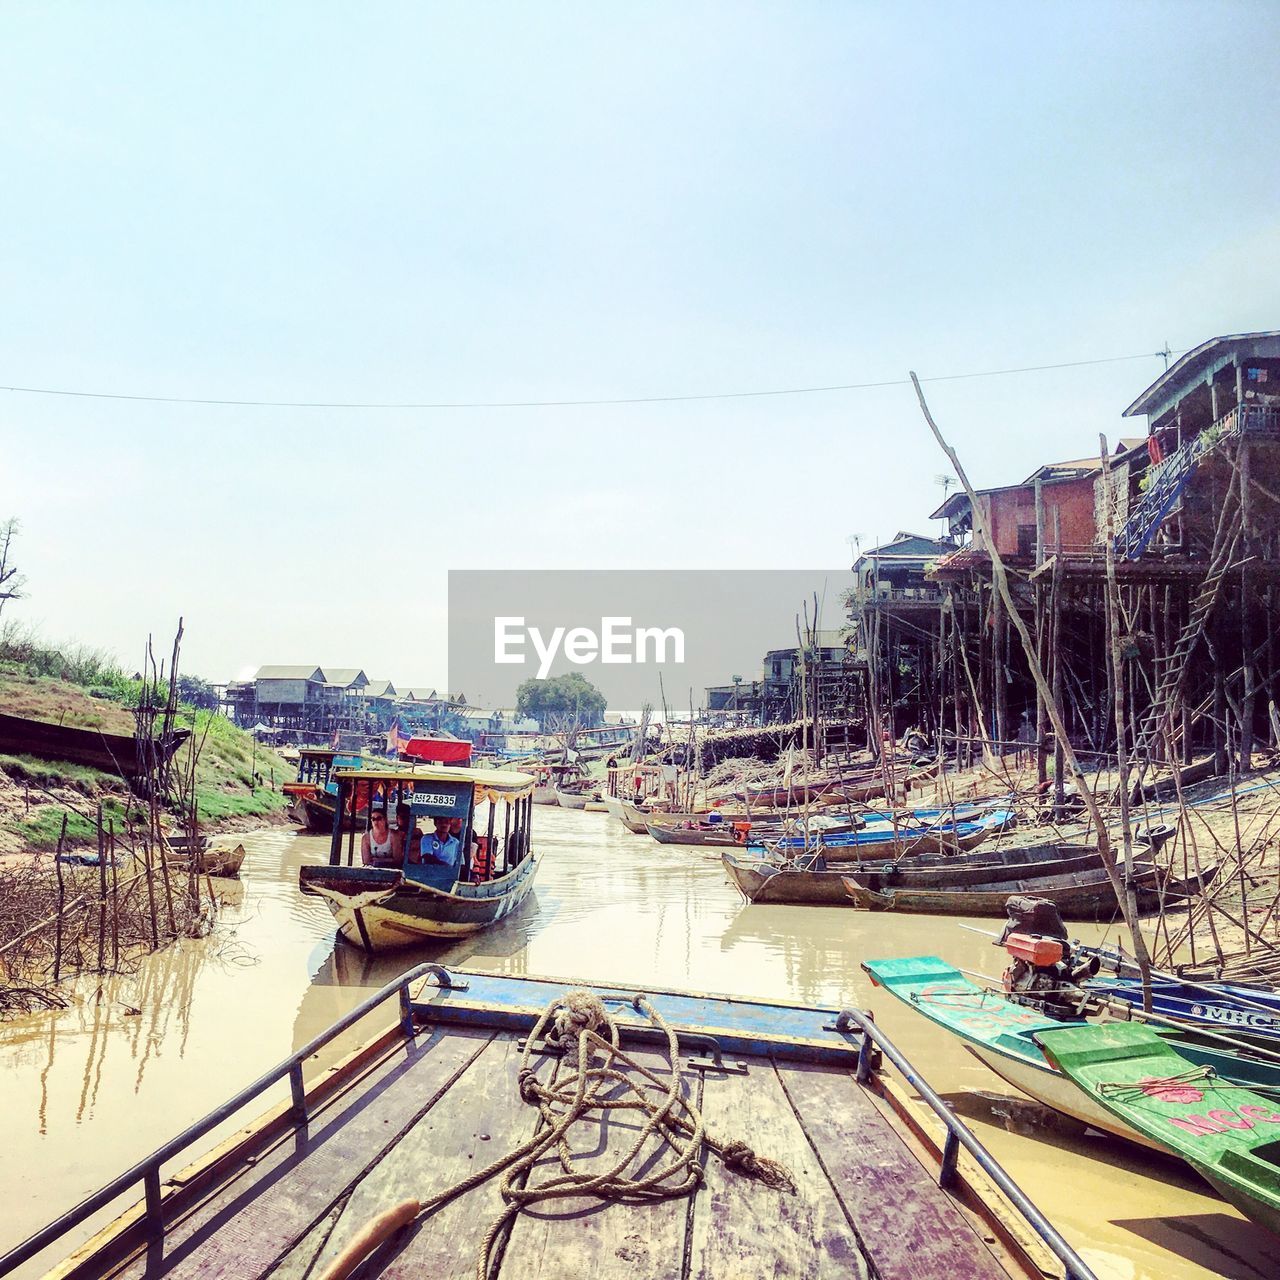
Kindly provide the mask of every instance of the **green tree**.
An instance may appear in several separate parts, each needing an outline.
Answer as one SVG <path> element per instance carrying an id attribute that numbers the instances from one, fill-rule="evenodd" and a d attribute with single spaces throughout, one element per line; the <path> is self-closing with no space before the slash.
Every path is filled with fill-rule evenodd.
<path id="1" fill-rule="evenodd" d="M 546 679 L 530 678 L 521 684 L 517 692 L 517 716 L 535 719 L 543 731 L 561 731 L 576 727 L 591 727 L 601 723 L 607 703 L 604 695 L 577 671 Z"/>

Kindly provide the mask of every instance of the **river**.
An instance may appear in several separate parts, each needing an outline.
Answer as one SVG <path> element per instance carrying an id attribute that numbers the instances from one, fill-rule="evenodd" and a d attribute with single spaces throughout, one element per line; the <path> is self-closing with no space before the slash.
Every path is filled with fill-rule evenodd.
<path id="1" fill-rule="evenodd" d="M 243 837 L 248 852 L 240 883 L 229 882 L 223 921 L 210 939 L 183 942 L 147 958 L 136 975 L 83 986 L 75 1005 L 0 1025 L 0 1252 L 30 1234 L 280 1060 L 398 972 L 426 958 L 494 971 L 682 987 L 837 1006 L 866 1006 L 1104 1280 L 1190 1280 L 1219 1275 L 1248 1280 L 1280 1275 L 1280 1240 L 1244 1220 L 1180 1163 L 1132 1148 L 1117 1139 L 1067 1132 L 1048 1112 L 1014 1094 L 945 1033 L 871 986 L 859 968 L 861 958 L 933 954 L 980 973 L 997 974 L 1003 953 L 955 919 L 867 914 L 842 909 L 744 905 L 714 858 L 631 834 L 609 815 L 543 808 L 535 810 L 534 847 L 541 860 L 535 896 L 511 919 L 475 938 L 436 950 L 368 960 L 335 941 L 332 918 L 322 903 L 297 892 L 297 866 L 326 859 L 328 840 L 272 830 Z M 317 1067 L 337 1058 L 372 1026 L 331 1045 Z M 87 1228 L 43 1259 L 48 1266 L 89 1232 Z"/>

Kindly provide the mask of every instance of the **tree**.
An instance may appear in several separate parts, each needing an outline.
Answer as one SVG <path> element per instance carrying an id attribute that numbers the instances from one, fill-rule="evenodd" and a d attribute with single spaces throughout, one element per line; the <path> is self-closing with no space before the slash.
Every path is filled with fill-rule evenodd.
<path id="1" fill-rule="evenodd" d="M 12 561 L 12 544 L 20 529 L 19 521 L 15 518 L 11 518 L 0 524 L 0 613 L 9 600 L 22 598 L 26 578 Z"/>
<path id="2" fill-rule="evenodd" d="M 607 703 L 605 696 L 577 671 L 546 679 L 530 678 L 521 684 L 517 692 L 517 716 L 535 719 L 543 732 L 561 732 L 570 726 L 574 728 L 593 726 L 602 722 Z"/>
<path id="3" fill-rule="evenodd" d="M 205 710 L 217 710 L 219 702 L 216 690 L 210 682 L 198 677 L 181 675 L 178 680 L 178 694 L 180 702 Z"/>

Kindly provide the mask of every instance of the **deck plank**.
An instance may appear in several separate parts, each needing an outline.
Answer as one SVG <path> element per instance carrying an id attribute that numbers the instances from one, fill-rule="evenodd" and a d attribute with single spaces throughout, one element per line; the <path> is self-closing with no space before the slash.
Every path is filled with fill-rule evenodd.
<path id="1" fill-rule="evenodd" d="M 744 1140 L 760 1155 L 782 1162 L 793 1176 L 798 1193 L 777 1190 L 727 1168 L 713 1153 L 708 1159 L 706 1181 L 696 1198 L 692 1228 L 689 1274 L 692 1280 L 773 1280 L 780 1277 L 865 1279 L 870 1272 L 843 1208 L 804 1133 L 770 1062 L 752 1060 L 747 1076 L 708 1073 L 702 1107 L 708 1131 L 721 1141 Z"/>
<path id="2" fill-rule="evenodd" d="M 307 1132 L 290 1134 L 248 1170 L 171 1228 L 162 1240 L 120 1274 L 143 1279 L 161 1274 L 172 1280 L 199 1277 L 203 1280 L 237 1280 L 264 1275 L 295 1248 L 408 1127 L 441 1096 L 491 1040 L 491 1034 L 453 1031 L 446 1035 L 420 1035 L 414 1044 L 373 1070 L 370 1080 L 344 1095 L 314 1118 Z"/>
<path id="3" fill-rule="evenodd" d="M 502 1280 L 562 1280 L 566 1277 L 590 1277 L 594 1280 L 678 1280 L 682 1272 L 688 1197 L 641 1203 L 603 1202 L 593 1197 L 579 1197 L 545 1202 L 520 1215 L 511 1231 L 499 1274 Z M 637 1113 L 615 1113 L 601 1126 L 582 1124 L 570 1131 L 574 1149 L 582 1154 L 584 1164 L 595 1171 L 605 1168 L 633 1141 L 641 1124 Z M 636 1052 L 634 1058 L 666 1080 L 665 1061 L 653 1052 Z M 529 1181 L 536 1182 L 560 1172 L 559 1160 L 553 1158 L 536 1166 Z M 660 1152 L 659 1143 L 652 1138 L 639 1158 L 647 1161 Z M 660 1160 L 670 1159 L 670 1148 L 661 1148 Z"/>
<path id="4" fill-rule="evenodd" d="M 334 1230 L 318 1256 L 318 1270 L 328 1263 L 367 1220 L 411 1196 L 424 1201 L 515 1149 L 532 1135 L 540 1115 L 519 1097 L 518 1074 L 521 1056 L 515 1036 L 503 1035 L 494 1040 L 467 1070 L 465 1079 L 422 1118 L 354 1190 Z M 381 1280 L 416 1280 L 424 1275 L 443 1280 L 473 1276 L 482 1240 L 503 1206 L 496 1177 L 464 1194 L 416 1225 L 389 1249 L 377 1272 Z"/>
<path id="5" fill-rule="evenodd" d="M 888 1123 L 850 1073 L 798 1064 L 779 1066 L 778 1074 L 837 1194 L 841 1198 L 880 1280 L 931 1280 L 943 1274 L 951 1280 L 1007 1280 L 1007 1275 L 970 1223 Z"/>

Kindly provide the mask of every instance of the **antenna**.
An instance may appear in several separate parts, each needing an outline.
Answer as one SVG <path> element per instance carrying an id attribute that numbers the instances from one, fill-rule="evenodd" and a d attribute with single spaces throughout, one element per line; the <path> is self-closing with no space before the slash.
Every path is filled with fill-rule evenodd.
<path id="1" fill-rule="evenodd" d="M 1165 371 L 1168 371 L 1170 358 L 1172 354 L 1167 338 L 1163 348 L 1157 354 L 1163 358 Z"/>

